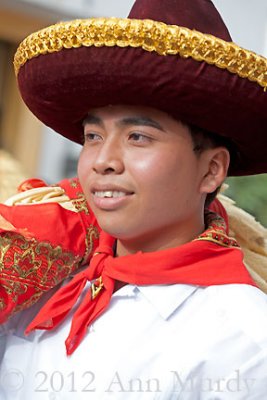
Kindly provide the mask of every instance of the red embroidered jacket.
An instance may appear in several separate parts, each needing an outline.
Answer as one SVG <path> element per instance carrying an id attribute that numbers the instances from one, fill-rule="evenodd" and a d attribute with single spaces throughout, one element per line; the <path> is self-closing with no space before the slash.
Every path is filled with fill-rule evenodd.
<path id="1" fill-rule="evenodd" d="M 89 208 L 77 179 L 63 180 L 57 185 L 64 189 L 65 193 L 71 200 L 74 211 L 64 208 L 58 203 L 54 202 L 9 206 L 0 204 L 0 323 L 4 322 L 10 315 L 35 303 L 43 293 L 54 287 L 67 277 L 78 268 L 88 262 L 98 242 L 99 230 L 95 217 Z"/>

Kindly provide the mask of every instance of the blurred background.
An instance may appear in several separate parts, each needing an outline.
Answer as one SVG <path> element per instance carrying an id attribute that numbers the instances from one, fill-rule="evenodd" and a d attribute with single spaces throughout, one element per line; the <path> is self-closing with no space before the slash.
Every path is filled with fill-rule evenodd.
<path id="1" fill-rule="evenodd" d="M 17 183 L 25 177 L 39 177 L 51 184 L 65 177 L 76 176 L 76 165 L 80 147 L 61 137 L 39 122 L 25 107 L 19 96 L 12 64 L 15 51 L 20 41 L 32 32 L 61 20 L 102 16 L 109 16 L 126 17 L 135 0 L 0 0 L 0 191 L 0 201 L 13 193 Z M 227 25 L 234 41 L 240 45 L 263 55 L 267 56 L 267 0 L 213 0 Z M 267 174 L 250 177 L 228 179 L 229 188 L 226 194 L 235 199 L 237 204 L 254 215 L 267 227 Z"/>

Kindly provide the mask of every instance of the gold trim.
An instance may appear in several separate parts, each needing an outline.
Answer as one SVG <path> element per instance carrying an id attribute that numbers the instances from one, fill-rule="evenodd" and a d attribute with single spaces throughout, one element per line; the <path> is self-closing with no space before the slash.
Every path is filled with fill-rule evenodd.
<path id="1" fill-rule="evenodd" d="M 205 220 L 207 228 L 202 234 L 197 237 L 194 241 L 207 241 L 212 242 L 223 247 L 234 248 L 240 248 L 240 247 L 236 240 L 226 234 L 226 226 L 225 222 L 222 217 L 215 213 L 209 210 L 205 210 Z"/>
<path id="2" fill-rule="evenodd" d="M 87 230 L 85 240 L 85 253 L 83 257 L 72 252 L 64 249 L 60 245 L 54 246 L 48 242 L 40 242 L 35 239 L 28 239 L 19 234 L 7 233 L 4 236 L 0 236 L 0 283 L 4 291 L 2 298 L 0 295 L 0 311 L 4 311 L 10 301 L 16 307 L 10 312 L 12 314 L 19 310 L 24 309 L 30 305 L 35 303 L 43 293 L 52 288 L 69 276 L 81 266 L 89 258 L 94 246 L 93 240 L 98 238 L 98 230 L 92 224 Z M 7 304 L 4 298 L 4 294 L 8 295 Z"/>
<path id="3" fill-rule="evenodd" d="M 90 213 L 88 208 L 88 204 L 85 197 L 83 193 L 79 193 L 77 198 L 71 200 L 74 207 L 77 212 L 83 212 L 87 215 L 91 214 Z"/>
<path id="4" fill-rule="evenodd" d="M 6 307 L 7 306 L 4 300 L 2 299 L 0 299 L 0 311 L 4 310 Z"/>
<path id="5" fill-rule="evenodd" d="M 232 42 L 227 42 L 214 36 L 174 25 L 169 25 L 151 20 L 146 20 L 111 18 L 91 18 L 93 19 L 76 20 L 68 22 L 62 22 L 51 26 L 30 35 L 21 43 L 15 55 L 14 66 L 17 75 L 20 68 L 29 60 L 40 55 L 59 51 L 63 49 L 77 48 L 83 46 L 88 47 L 92 46 L 99 47 L 105 46 L 110 47 L 114 46 L 140 48 L 149 52 L 154 51 L 163 56 L 172 55 L 178 55 L 184 58 L 192 58 L 197 61 L 202 61 L 213 65 L 254 82 L 265 88 L 267 87 L 267 59 L 251 51 L 242 48 Z"/>
<path id="6" fill-rule="evenodd" d="M 230 248 L 236 248 L 240 250 L 242 250 L 241 249 L 237 243 L 232 238 L 232 240 L 230 239 L 228 243 L 223 241 L 223 240 L 218 239 L 218 240 L 213 238 L 212 235 L 204 237 L 204 236 L 195 239 L 195 241 L 206 241 L 214 243 L 223 247 Z"/>
<path id="7" fill-rule="evenodd" d="M 71 187 L 73 188 L 77 188 L 78 187 L 78 183 L 76 178 L 71 178 L 69 181 Z"/>
<path id="8" fill-rule="evenodd" d="M 98 240 L 99 238 L 99 232 L 96 226 L 92 225 L 91 224 L 89 228 L 87 228 L 85 238 L 85 249 L 86 249 L 81 262 L 79 263 L 82 265 L 89 261 L 89 257 L 94 255 L 96 254 L 91 255 L 94 247 L 94 240 Z"/>
<path id="9" fill-rule="evenodd" d="M 98 295 L 100 293 L 104 286 L 102 278 L 102 276 L 100 276 L 100 277 L 93 282 L 92 281 L 91 288 L 91 299 L 94 300 Z"/>

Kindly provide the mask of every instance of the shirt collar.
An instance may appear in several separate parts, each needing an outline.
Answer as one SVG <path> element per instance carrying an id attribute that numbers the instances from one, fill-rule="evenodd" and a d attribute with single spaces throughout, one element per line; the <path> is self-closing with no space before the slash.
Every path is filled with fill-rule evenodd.
<path id="1" fill-rule="evenodd" d="M 175 310 L 185 302 L 198 288 L 198 286 L 181 284 L 175 284 L 171 285 L 159 285 L 139 286 L 138 289 L 157 310 L 163 319 L 167 320 Z"/>
<path id="2" fill-rule="evenodd" d="M 167 320 L 176 309 L 180 306 L 197 290 L 198 290 L 198 286 L 193 285 L 181 284 L 174 284 L 172 285 L 147 285 L 141 286 L 127 285 L 115 292 L 113 296 L 118 296 L 123 295 L 133 296 L 135 292 L 140 292 L 143 297 L 155 307 L 158 312 L 163 319 Z"/>

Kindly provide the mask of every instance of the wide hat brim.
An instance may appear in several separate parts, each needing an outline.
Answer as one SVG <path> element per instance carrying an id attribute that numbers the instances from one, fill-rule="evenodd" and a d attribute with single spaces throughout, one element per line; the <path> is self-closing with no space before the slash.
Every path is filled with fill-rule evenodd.
<path id="1" fill-rule="evenodd" d="M 265 90 L 267 83 L 267 60 L 230 42 L 190 29 L 149 20 L 102 18 L 82 20 L 60 23 L 29 36 L 20 46 L 15 56 L 15 67 L 21 94 L 27 106 L 42 122 L 69 139 L 81 144 L 83 136 L 82 122 L 91 108 L 115 104 L 150 106 L 166 112 L 179 119 L 232 140 L 236 145 L 240 154 L 240 162 L 230 170 L 230 175 L 241 175 L 267 172 L 267 94 Z"/>

